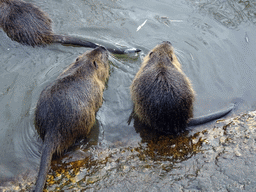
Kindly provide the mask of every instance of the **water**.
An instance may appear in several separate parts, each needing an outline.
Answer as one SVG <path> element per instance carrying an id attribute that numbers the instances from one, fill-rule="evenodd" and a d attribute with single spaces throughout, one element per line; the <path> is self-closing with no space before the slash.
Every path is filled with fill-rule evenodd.
<path id="1" fill-rule="evenodd" d="M 82 37 L 101 44 L 141 48 L 142 52 L 138 55 L 126 57 L 111 56 L 111 75 L 104 93 L 104 102 L 97 115 L 98 124 L 90 137 L 76 146 L 62 158 L 53 161 L 47 185 L 48 190 L 62 189 L 71 191 L 77 189 L 111 191 L 115 190 L 134 191 L 164 191 L 168 190 L 183 191 L 191 190 L 240 191 L 238 190 L 254 191 L 256 186 L 255 179 L 255 132 L 254 115 L 245 116 L 243 120 L 236 120 L 230 127 L 212 123 L 192 129 L 189 133 L 176 138 L 165 136 L 155 137 L 126 123 L 132 110 L 129 88 L 144 56 L 160 42 L 168 40 L 173 44 L 184 71 L 191 81 L 196 92 L 195 116 L 206 114 L 227 106 L 232 102 L 238 102 L 238 108 L 228 116 L 231 117 L 256 109 L 256 85 L 255 66 L 256 56 L 254 52 L 256 43 L 256 1 L 221 0 L 211 1 L 206 0 L 158 1 L 132 1 L 110 0 L 104 1 L 94 0 L 88 1 L 80 0 L 76 1 L 60 0 L 47 1 L 39 0 L 32 2 L 48 13 L 52 20 L 55 33 L 66 34 Z M 57 45 L 35 48 L 24 46 L 10 40 L 1 29 L 0 34 L 0 152 L 0 190 L 26 190 L 33 186 L 36 177 L 40 159 L 41 141 L 34 129 L 33 118 L 36 103 L 42 89 L 51 82 L 70 64 L 81 54 L 89 49 Z M 248 123 L 243 128 L 236 124 Z"/>

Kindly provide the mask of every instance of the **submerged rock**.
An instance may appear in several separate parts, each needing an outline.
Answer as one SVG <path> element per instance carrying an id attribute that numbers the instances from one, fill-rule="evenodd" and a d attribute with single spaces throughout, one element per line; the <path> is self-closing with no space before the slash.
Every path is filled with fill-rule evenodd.
<path id="1" fill-rule="evenodd" d="M 75 190 L 108 191 L 158 191 L 180 190 L 205 191 L 223 191 L 230 190 L 235 191 L 240 190 L 253 191 L 256 187 L 256 148 L 255 144 L 256 134 L 256 110 L 233 118 L 218 121 L 214 127 L 206 127 L 203 131 L 192 134 L 185 133 L 176 137 L 168 136 L 151 137 L 136 146 L 123 146 L 122 144 L 109 147 L 91 147 L 85 150 L 84 156 L 80 154 L 79 157 L 75 157 L 77 153 L 70 153 L 62 159 L 57 160 L 52 162 L 52 168 L 48 177 L 46 189 L 50 191 L 61 190 L 70 191 Z M 5 190 L 14 189 L 23 190 L 32 189 L 33 183 L 22 180 L 18 182 L 10 182 L 9 184 L 1 185 L 0 189 Z"/>

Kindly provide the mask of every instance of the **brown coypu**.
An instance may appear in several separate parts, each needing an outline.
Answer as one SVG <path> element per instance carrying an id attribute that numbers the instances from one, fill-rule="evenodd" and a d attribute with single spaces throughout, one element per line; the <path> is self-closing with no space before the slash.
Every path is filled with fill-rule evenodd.
<path id="1" fill-rule="evenodd" d="M 193 103 L 195 98 L 195 94 L 191 84 L 188 78 L 181 69 L 181 65 L 174 53 L 174 50 L 170 42 L 163 42 L 155 47 L 145 58 L 130 87 L 132 98 L 134 105 L 133 111 L 128 122 L 129 124 L 132 118 L 136 118 L 141 122 L 150 128 L 154 128 L 160 132 L 173 133 L 177 133 L 184 130 L 188 126 L 199 125 L 221 117 L 230 112 L 235 107 L 233 105 L 227 109 L 205 116 L 193 119 Z"/>
<path id="2" fill-rule="evenodd" d="M 103 91 L 105 87 L 105 83 L 109 75 L 108 51 L 103 47 L 99 47 L 78 57 L 75 62 L 68 67 L 54 82 L 44 88 L 40 95 L 35 112 L 35 127 L 38 133 L 43 140 L 42 153 L 38 178 L 37 178 L 35 191 L 42 191 L 44 187 L 52 158 L 52 154 L 60 154 L 75 142 L 76 139 L 87 136 L 95 122 L 95 113 L 97 112 L 103 101 Z"/>
<path id="3" fill-rule="evenodd" d="M 11 39 L 20 43 L 24 45 L 36 46 L 45 45 L 53 43 L 59 43 L 69 45 L 73 45 L 94 48 L 98 47 L 99 45 L 85 40 L 74 37 L 54 34 L 51 26 L 52 22 L 50 18 L 40 9 L 36 6 L 31 3 L 25 2 L 21 0 L 0 0 L 0 26 L 3 30 Z M 106 48 L 111 52 L 117 54 L 123 54 L 128 53 L 139 52 L 139 49 L 123 49 L 125 50 L 118 49 Z"/>

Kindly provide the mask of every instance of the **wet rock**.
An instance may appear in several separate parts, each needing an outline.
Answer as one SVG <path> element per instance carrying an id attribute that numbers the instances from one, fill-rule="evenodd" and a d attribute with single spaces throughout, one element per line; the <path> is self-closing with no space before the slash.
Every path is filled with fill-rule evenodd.
<path id="1" fill-rule="evenodd" d="M 214 126 L 214 128 L 206 127 L 203 131 L 195 133 L 185 133 L 176 137 L 170 136 L 162 136 L 149 140 L 134 147 L 115 146 L 111 148 L 105 147 L 96 147 L 87 149 L 86 154 L 90 154 L 90 156 L 85 156 L 85 159 L 81 159 L 81 152 L 77 153 L 70 153 L 62 160 L 54 161 L 48 179 L 46 188 L 50 191 L 61 190 L 69 191 L 76 190 L 88 190 L 93 189 L 99 191 L 117 191 L 122 189 L 122 191 L 170 191 L 174 190 L 183 191 L 253 191 L 256 186 L 256 150 L 255 146 L 256 134 L 255 130 L 256 126 L 256 111 L 221 121 Z M 23 181 L 22 185 L 13 186 L 9 189 L 30 189 L 34 183 L 25 183 Z M 78 154 L 79 158 L 71 157 Z M 8 189 L 7 186 L 0 189 Z"/>

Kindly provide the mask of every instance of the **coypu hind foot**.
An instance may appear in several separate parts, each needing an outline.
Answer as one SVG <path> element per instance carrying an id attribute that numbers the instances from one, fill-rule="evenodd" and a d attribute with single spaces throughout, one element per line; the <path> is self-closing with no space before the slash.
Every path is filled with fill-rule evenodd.
<path id="1" fill-rule="evenodd" d="M 43 143 L 41 159 L 39 173 L 37 178 L 35 191 L 42 191 L 46 181 L 47 174 L 49 170 L 53 153 L 54 154 L 60 154 L 73 144 L 76 139 L 87 136 L 95 122 L 95 115 L 103 101 L 103 92 L 109 73 L 108 53 L 106 49 L 102 47 L 99 47 L 91 51 L 85 53 L 77 58 L 75 62 L 68 67 L 54 82 L 44 88 L 40 95 L 35 112 L 35 127 L 39 135 L 42 139 Z"/>
<path id="2" fill-rule="evenodd" d="M 52 22 L 50 18 L 40 9 L 36 6 L 31 3 L 25 2 L 21 0 L 0 0 L 0 26 L 7 35 L 11 39 L 20 43 L 24 45 L 35 46 L 45 45 L 55 43 L 60 43 L 64 45 L 70 45 L 86 47 L 95 48 L 100 46 L 96 44 L 79 38 L 73 37 L 66 35 L 58 35 L 54 33 L 51 26 Z M 123 54 L 130 53 L 139 52 L 142 50 L 136 49 L 120 49 L 106 48 L 111 52 L 115 54 Z"/>
<path id="3" fill-rule="evenodd" d="M 221 117 L 230 112 L 234 107 L 234 105 L 228 108 L 210 115 L 194 119 L 193 118 L 193 106 L 195 94 L 189 79 L 183 72 L 180 64 L 174 52 L 174 50 L 170 42 L 164 42 L 152 49 L 145 58 L 130 87 L 132 99 L 134 106 L 133 111 L 128 121 L 128 124 L 134 116 L 141 122 L 147 126 L 156 129 L 160 132 L 173 133 L 177 133 L 184 130 L 188 126 L 193 126 L 208 122 Z"/>

